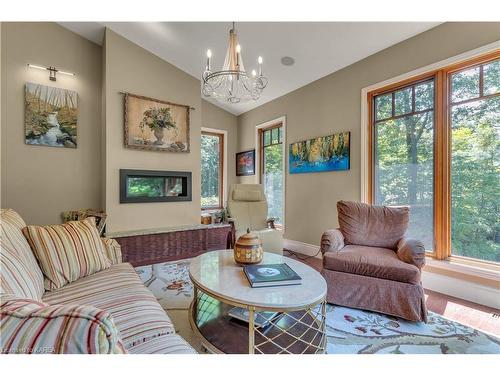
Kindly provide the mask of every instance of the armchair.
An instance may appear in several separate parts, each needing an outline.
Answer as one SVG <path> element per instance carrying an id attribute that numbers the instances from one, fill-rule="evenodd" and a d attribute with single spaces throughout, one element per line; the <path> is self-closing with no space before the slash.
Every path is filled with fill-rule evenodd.
<path id="1" fill-rule="evenodd" d="M 321 250 L 323 254 L 323 275 L 328 282 L 327 301 L 333 304 L 380 312 L 414 321 L 427 321 L 427 312 L 421 278 L 421 270 L 425 263 L 425 250 L 423 244 L 417 240 L 405 238 L 409 217 L 409 207 L 396 207 L 374 206 L 356 202 L 338 201 L 337 206 L 340 229 L 327 230 L 321 238 Z"/>
<path id="2" fill-rule="evenodd" d="M 229 216 L 228 221 L 234 226 L 232 243 L 234 244 L 237 238 L 246 232 L 247 228 L 258 234 L 262 241 L 264 251 L 273 253 L 282 254 L 283 250 L 283 239 L 282 232 L 276 229 L 274 222 L 275 218 L 267 218 L 268 208 L 267 202 L 263 187 L 261 184 L 233 184 L 230 188 L 228 198 L 228 210 Z"/>

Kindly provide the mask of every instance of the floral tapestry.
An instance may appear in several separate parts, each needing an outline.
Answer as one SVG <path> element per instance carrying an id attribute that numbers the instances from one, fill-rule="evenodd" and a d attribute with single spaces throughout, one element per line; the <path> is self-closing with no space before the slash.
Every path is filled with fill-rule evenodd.
<path id="1" fill-rule="evenodd" d="M 127 93 L 125 96 L 125 147 L 144 150 L 175 152 L 190 152 L 189 133 L 189 106 L 176 104 L 168 102 Z"/>

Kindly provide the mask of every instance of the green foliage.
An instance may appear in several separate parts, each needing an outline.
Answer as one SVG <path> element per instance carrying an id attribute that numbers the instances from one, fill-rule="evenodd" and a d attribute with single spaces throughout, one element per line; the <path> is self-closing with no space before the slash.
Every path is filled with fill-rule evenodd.
<path id="1" fill-rule="evenodd" d="M 201 203 L 202 207 L 210 207 L 219 206 L 223 203 L 219 201 L 219 178 L 220 154 L 219 156 L 220 148 L 220 138 L 217 136 L 202 134 L 201 139 Z"/>
<path id="2" fill-rule="evenodd" d="M 493 97 L 453 106 L 451 111 L 452 133 L 451 183 L 452 203 L 452 254 L 500 262 L 500 97 Z M 433 111 L 383 121 L 376 123 L 375 198 L 377 203 L 391 205 L 412 205 L 408 235 L 422 240 L 429 251 L 433 246 L 433 206 L 434 132 Z M 473 68 L 453 76 L 452 100 L 455 102 L 477 97 L 479 92 L 479 73 Z M 432 83 L 428 82 L 415 86 L 415 96 L 416 109 L 421 111 L 433 107 Z M 496 62 L 485 66 L 485 89 L 489 95 L 500 92 L 500 64 Z M 380 120 L 390 118 L 392 111 L 392 102 L 391 93 L 375 98 L 376 119 Z M 402 90 L 397 97 L 395 114 L 408 112 L 409 91 Z"/>
<path id="3" fill-rule="evenodd" d="M 134 177 L 129 179 L 128 184 L 128 196 L 133 197 L 161 197 L 165 195 L 165 179 L 162 177 L 150 177 L 146 178 L 138 177 Z"/>
<path id="4" fill-rule="evenodd" d="M 264 148 L 264 186 L 266 193 L 268 204 L 268 216 L 278 218 L 276 222 L 278 224 L 282 224 L 283 212 L 283 144 L 273 144 L 275 145 L 268 146 Z"/>

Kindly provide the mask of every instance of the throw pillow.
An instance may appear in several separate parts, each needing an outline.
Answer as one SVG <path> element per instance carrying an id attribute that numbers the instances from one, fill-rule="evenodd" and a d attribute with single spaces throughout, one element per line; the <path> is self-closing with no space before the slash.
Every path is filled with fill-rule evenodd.
<path id="1" fill-rule="evenodd" d="M 60 288 L 68 283 L 110 267 L 111 263 L 105 254 L 102 242 L 95 224 L 95 217 L 90 217 L 82 221 L 69 222 L 61 225 L 41 226 L 35 226 L 31 225 L 23 228 L 23 232 L 38 260 L 45 277 L 44 284 L 46 290 L 52 290 Z"/>

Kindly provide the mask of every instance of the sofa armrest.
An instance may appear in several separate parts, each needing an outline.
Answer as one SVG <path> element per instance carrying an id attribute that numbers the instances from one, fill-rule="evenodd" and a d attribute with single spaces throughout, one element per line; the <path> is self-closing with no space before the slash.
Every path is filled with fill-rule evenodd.
<path id="1" fill-rule="evenodd" d="M 414 239 L 402 238 L 397 245 L 397 255 L 400 260 L 406 263 L 412 264 L 421 269 L 425 264 L 425 248 L 422 242 Z"/>
<path id="2" fill-rule="evenodd" d="M 112 264 L 118 264 L 123 262 L 122 257 L 121 247 L 119 243 L 114 239 L 110 238 L 102 238 L 102 240 L 104 247 L 105 251 L 105 255 L 108 257 Z"/>
<path id="3" fill-rule="evenodd" d="M 104 311 L 91 306 L 65 305 L 48 305 L 41 302 L 28 299 L 10 299 L 0 305 L 0 329 L 2 333 L 2 339 L 0 345 L 0 352 L 5 354 L 9 353 L 16 354 L 111 354 L 126 353 L 110 314 Z"/>
<path id="4" fill-rule="evenodd" d="M 324 232 L 321 239 L 321 251 L 323 254 L 329 251 L 338 251 L 342 249 L 345 245 L 344 241 L 344 237 L 339 229 L 332 229 Z"/>

